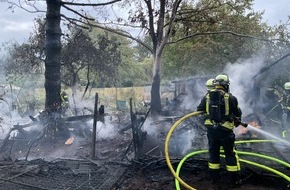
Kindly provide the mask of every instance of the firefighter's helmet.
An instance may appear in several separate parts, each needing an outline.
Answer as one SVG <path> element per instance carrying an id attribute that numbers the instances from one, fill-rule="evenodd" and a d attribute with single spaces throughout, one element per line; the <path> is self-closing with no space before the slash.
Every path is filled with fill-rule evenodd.
<path id="1" fill-rule="evenodd" d="M 230 84 L 229 77 L 225 74 L 221 74 L 217 75 L 214 81 L 214 83 L 216 83 L 218 85 L 223 85 L 221 86 L 229 85 Z"/>
<path id="2" fill-rule="evenodd" d="M 286 82 L 284 85 L 284 89 L 286 90 L 290 90 L 290 82 Z"/>
<path id="3" fill-rule="evenodd" d="M 205 85 L 206 85 L 207 90 L 213 90 L 215 85 L 214 84 L 214 79 L 209 79 L 207 80 Z"/>

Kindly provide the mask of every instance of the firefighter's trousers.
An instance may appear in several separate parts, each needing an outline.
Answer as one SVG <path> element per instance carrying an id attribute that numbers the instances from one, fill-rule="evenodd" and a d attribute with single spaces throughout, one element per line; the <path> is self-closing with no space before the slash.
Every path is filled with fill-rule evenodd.
<path id="1" fill-rule="evenodd" d="M 227 171 L 232 172 L 237 172 L 240 170 L 240 166 L 238 160 L 237 154 L 234 151 L 235 133 L 234 135 L 233 131 L 227 129 L 223 129 L 221 126 L 216 128 L 210 127 L 208 127 L 208 133 L 207 133 L 209 149 L 209 169 L 214 170 L 219 170 L 220 166 L 220 148 L 222 147 L 224 151 L 225 157 L 226 167 Z"/>

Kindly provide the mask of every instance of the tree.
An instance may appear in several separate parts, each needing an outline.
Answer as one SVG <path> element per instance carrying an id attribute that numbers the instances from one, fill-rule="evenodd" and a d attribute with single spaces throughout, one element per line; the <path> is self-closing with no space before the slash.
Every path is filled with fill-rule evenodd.
<path id="1" fill-rule="evenodd" d="M 43 19 L 37 18 L 35 21 L 35 29 L 33 33 L 29 38 L 27 42 L 22 44 L 14 43 L 16 42 L 6 44 L 5 48 L 7 53 L 4 67 L 5 73 L 9 77 L 10 81 L 18 81 L 24 77 L 33 78 L 33 76 L 43 74 L 44 70 L 43 64 L 45 57 L 44 47 L 45 37 L 44 33 L 45 23 Z"/>
<path id="2" fill-rule="evenodd" d="M 35 93 L 35 89 L 43 85 L 44 77 L 43 79 L 44 69 L 44 33 L 43 34 L 45 24 L 42 19 L 38 18 L 35 21 L 36 27 L 33 35 L 31 35 L 26 43 L 20 44 L 14 42 L 8 43 L 4 46 L 6 50 L 5 59 L 5 63 L 2 68 L 5 75 L 6 80 L 11 86 L 14 85 L 21 87 L 19 91 L 13 89 L 12 100 L 18 100 L 12 103 L 17 105 L 19 113 L 21 114 L 30 112 L 31 115 L 34 109 L 28 105 L 35 105 L 36 101 Z M 20 96 L 24 94 L 27 96 Z"/>
<path id="3" fill-rule="evenodd" d="M 136 1 L 127 0 L 122 2 L 121 7 L 125 11 L 129 6 L 129 23 L 124 19 L 120 18 L 122 14 L 118 15 L 114 23 L 111 18 L 109 19 L 104 18 L 103 20 L 106 25 L 98 23 L 92 23 L 92 18 L 85 15 L 72 9 L 67 6 L 94 6 L 112 4 L 118 0 L 102 4 L 85 4 L 66 2 L 58 2 L 47 0 L 47 18 L 50 19 L 48 26 L 55 30 L 49 29 L 47 32 L 48 40 L 50 35 L 55 37 L 54 43 L 57 47 L 59 35 L 57 28 L 52 26 L 59 26 L 58 19 L 51 19 L 61 15 L 49 16 L 56 10 L 60 15 L 60 6 L 75 13 L 83 19 L 73 19 L 63 15 L 62 16 L 70 22 L 76 24 L 86 24 L 90 27 L 97 27 L 131 39 L 141 44 L 148 49 L 152 53 L 153 63 L 152 85 L 151 92 L 151 105 L 152 113 L 160 113 L 161 109 L 160 91 L 161 71 L 161 62 L 164 49 L 167 44 L 176 43 L 187 39 L 211 35 L 226 36 L 231 35 L 239 38 L 258 38 L 254 36 L 248 35 L 247 31 L 242 31 L 239 34 L 237 28 L 225 27 L 232 22 L 222 22 L 225 16 L 234 16 L 245 15 L 247 11 L 254 14 L 251 8 L 253 0 L 243 0 L 239 1 L 223 0 L 201 0 L 194 2 L 187 0 L 174 0 L 170 1 L 166 0 L 152 1 L 150 0 Z M 138 27 L 149 35 L 151 39 L 150 44 L 146 44 L 141 40 L 131 35 L 123 30 L 117 30 L 110 27 L 115 24 L 119 26 L 123 24 L 127 29 L 132 26 L 134 28 Z M 180 39 L 173 39 L 178 28 L 183 28 L 183 35 L 176 35 Z M 53 64 L 48 61 L 46 64 L 49 70 Z M 57 84 L 50 85 L 47 83 L 46 88 L 49 89 Z M 49 82 L 51 78 L 47 72 L 46 78 Z M 48 41 L 46 50 L 49 51 L 49 41 Z M 47 98 L 51 100 L 54 96 L 49 95 Z M 48 101 L 47 104 L 52 106 L 52 102 Z M 52 59 L 47 57 L 47 61 Z M 59 88 L 54 88 L 56 92 Z M 56 9 L 52 9 L 54 5 Z"/>
<path id="4" fill-rule="evenodd" d="M 229 34 L 236 35 L 240 37 L 243 36 L 230 31 L 221 31 L 221 27 L 217 28 L 209 27 L 214 24 L 219 25 L 225 24 L 220 22 L 222 17 L 225 15 L 229 15 L 235 13 L 242 15 L 247 9 L 250 10 L 252 1 L 251 0 L 243 1 L 231 1 L 225 0 L 223 1 L 201 0 L 197 2 L 177 0 L 171 1 L 162 0 L 158 1 L 145 0 L 143 1 L 126 1 L 121 5 L 125 6 L 131 4 L 131 9 L 129 12 L 129 19 L 135 26 L 139 26 L 149 34 L 152 44 L 152 48 L 147 48 L 152 51 L 153 59 L 153 69 L 151 95 L 151 105 L 152 113 L 161 113 L 160 87 L 161 75 L 160 71 L 162 56 L 165 46 L 172 40 L 178 41 L 199 36 L 204 36 L 215 33 L 220 34 Z M 176 39 L 172 38 L 176 31 L 176 26 L 182 26 L 184 30 L 183 36 L 179 36 L 181 39 Z M 117 20 L 122 21 L 118 16 Z"/>
<path id="5" fill-rule="evenodd" d="M 82 6 L 80 7 L 89 6 L 103 6 L 111 4 L 121 0 L 117 0 L 109 1 L 105 3 L 93 4 L 66 2 L 59 0 L 46 0 L 47 7 L 46 14 L 46 19 L 45 50 L 45 85 L 44 83 L 46 93 L 45 108 L 49 113 L 58 111 L 61 107 L 61 101 L 60 94 L 61 88 L 60 75 L 61 61 L 60 63 L 61 43 L 61 36 L 62 34 L 60 24 L 62 17 L 68 21 L 73 23 L 77 19 L 66 16 L 61 13 L 61 7 L 62 7 L 71 12 L 78 15 L 89 19 L 81 14 L 77 11 L 70 7 L 75 6 Z M 12 4 L 12 6 L 17 6 L 27 10 L 27 9 L 20 4 L 18 4 L 7 2 Z M 32 6 L 36 9 L 34 11 L 38 12 L 39 11 L 36 6 Z"/>
<path id="6" fill-rule="evenodd" d="M 265 24 L 261 24 L 261 14 L 255 13 L 251 13 L 244 15 L 234 12 L 230 14 L 228 13 L 229 9 L 222 9 L 215 13 L 220 20 L 208 26 L 202 26 L 198 23 L 187 23 L 175 26 L 175 33 L 171 39 L 172 41 L 181 39 L 184 35 L 184 32 L 193 31 L 197 34 L 205 34 L 191 38 L 185 39 L 180 43 L 173 43 L 169 46 L 166 46 L 164 54 L 163 62 L 168 64 L 164 64 L 163 71 L 164 75 L 172 79 L 172 77 L 188 77 L 193 75 L 191 74 L 199 74 L 209 75 L 213 73 L 224 71 L 224 66 L 229 63 L 234 63 L 240 59 L 245 59 L 249 58 L 266 44 L 264 40 L 259 40 L 249 36 L 255 36 L 261 39 L 267 28 Z M 237 34 L 246 34 L 250 37 L 237 36 L 224 33 L 207 32 L 206 30 L 211 31 L 233 31 Z M 195 16 L 191 13 L 188 14 L 183 16 L 190 18 Z M 275 36 L 267 36 L 271 38 Z M 267 34 L 271 35 L 268 31 Z M 173 54 L 170 52 L 176 52 Z"/>
<path id="7" fill-rule="evenodd" d="M 100 36 L 104 36 L 107 40 L 103 41 L 99 40 L 99 44 L 103 43 L 107 44 L 106 41 L 113 45 L 115 42 L 118 47 L 118 51 L 112 51 L 108 55 L 106 59 L 102 61 L 104 66 L 108 66 L 114 64 L 117 60 L 113 57 L 120 56 L 121 61 L 115 71 L 108 75 L 103 75 L 102 78 L 105 83 L 100 87 L 112 87 L 110 86 L 125 87 L 140 86 L 146 84 L 150 84 L 151 78 L 151 65 L 148 61 L 148 58 L 152 55 L 149 51 L 149 56 L 148 55 L 148 50 L 139 44 L 135 44 L 127 38 L 115 33 L 116 32 L 118 33 L 119 29 L 111 30 L 110 32 L 106 30 L 97 28 L 93 28 L 89 33 L 92 39 L 100 39 Z M 114 50 L 114 46 L 110 46 L 113 50 Z M 96 23 L 92 25 L 96 25 Z"/>
<path id="8" fill-rule="evenodd" d="M 87 85 L 89 85 L 91 80 L 93 80 L 93 83 L 97 83 L 101 86 L 109 86 L 113 85 L 117 77 L 116 75 L 118 66 L 121 62 L 119 46 L 118 42 L 115 38 L 109 39 L 108 36 L 100 35 L 96 36 L 96 39 L 92 39 L 89 32 L 81 28 L 77 27 L 72 27 L 72 31 L 68 38 L 63 42 L 63 46 L 61 54 L 61 67 L 62 83 L 67 86 L 72 88 L 74 94 L 76 94 L 76 88 L 79 84 L 83 73 L 86 73 Z M 109 78 L 105 76 L 111 76 Z"/>
<path id="9" fill-rule="evenodd" d="M 160 113 L 161 109 L 160 90 L 162 56 L 164 49 L 167 44 L 179 42 L 188 39 L 196 38 L 200 36 L 217 35 L 221 36 L 228 35 L 235 36 L 239 38 L 245 37 L 255 38 L 249 35 L 245 32 L 240 34 L 236 32 L 235 28 L 225 27 L 227 23 L 222 22 L 224 17 L 228 15 L 229 16 L 244 15 L 246 11 L 252 12 L 251 8 L 252 0 L 233 1 L 227 0 L 202 0 L 195 2 L 184 0 L 178 0 L 168 1 L 164 0 L 154 1 L 149 0 L 137 1 L 127 1 L 122 2 L 122 7 L 132 7 L 129 11 L 129 19 L 130 23 L 125 23 L 126 20 L 119 17 L 116 18 L 115 23 L 122 24 L 126 27 L 133 25 L 134 28 L 138 27 L 145 31 L 151 38 L 151 42 L 149 45 L 142 43 L 147 49 L 151 51 L 153 60 L 153 69 L 151 95 L 151 109 L 153 114 Z M 178 35 L 179 39 L 174 38 L 177 28 L 183 28 L 183 32 L 182 35 Z M 140 40 L 126 33 L 120 33 L 120 34 L 136 41 L 140 43 Z M 109 24 L 112 24 L 111 19 Z"/>
<path id="10" fill-rule="evenodd" d="M 119 46 L 119 42 L 115 37 L 111 37 L 105 34 L 99 34 L 92 39 L 89 31 L 88 31 L 76 26 L 71 26 L 62 40 L 62 50 L 60 55 L 61 63 L 61 84 L 71 88 L 76 95 L 75 88 L 81 81 L 93 79 L 95 83 L 102 87 L 115 85 L 118 73 L 117 69 L 121 62 Z M 5 73 L 10 77 L 11 81 L 18 81 L 29 76 L 30 82 L 33 77 L 39 79 L 39 75 L 44 74 L 44 66 L 43 68 L 44 60 L 44 32 L 45 20 L 40 18 L 36 20 L 36 30 L 31 35 L 27 43 L 20 44 L 14 43 L 9 46 L 9 54 L 5 68 Z M 37 80 L 33 80 L 32 81 L 37 82 Z M 89 78 L 84 75 L 90 76 Z M 111 76 L 109 78 L 105 76 Z"/>
<path id="11" fill-rule="evenodd" d="M 60 40 L 61 36 L 61 29 L 60 25 L 61 17 L 60 11 L 62 3 L 61 1 L 50 0 L 46 0 L 47 7 L 46 16 L 46 44 L 45 48 L 46 52 L 45 65 L 45 85 L 44 83 L 46 93 L 45 106 L 45 110 L 49 112 L 55 112 L 61 110 L 61 102 L 60 93 L 61 89 L 60 74 L 60 69 L 61 63 L 60 65 L 61 42 Z"/>

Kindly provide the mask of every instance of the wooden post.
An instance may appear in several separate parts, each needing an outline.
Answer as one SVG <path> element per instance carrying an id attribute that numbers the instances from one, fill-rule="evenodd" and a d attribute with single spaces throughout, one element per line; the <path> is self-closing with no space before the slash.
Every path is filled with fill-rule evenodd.
<path id="1" fill-rule="evenodd" d="M 72 93 L 73 100 L 74 104 L 74 109 L 76 117 L 77 115 L 77 111 L 75 99 L 74 93 Z"/>
<path id="2" fill-rule="evenodd" d="M 98 93 L 96 93 L 95 98 L 94 113 L 93 128 L 92 144 L 91 154 L 91 158 L 94 159 L 95 155 L 95 151 L 96 139 L 96 131 L 97 123 L 98 111 L 97 107 L 98 109 Z"/>
<path id="3" fill-rule="evenodd" d="M 136 115 L 133 111 L 132 102 L 132 98 L 130 98 L 130 109 L 131 123 L 133 138 L 134 155 L 137 160 L 139 159 L 139 152 L 138 145 L 139 147 L 138 143 L 139 143 L 138 137 L 138 133 L 136 123 Z"/>

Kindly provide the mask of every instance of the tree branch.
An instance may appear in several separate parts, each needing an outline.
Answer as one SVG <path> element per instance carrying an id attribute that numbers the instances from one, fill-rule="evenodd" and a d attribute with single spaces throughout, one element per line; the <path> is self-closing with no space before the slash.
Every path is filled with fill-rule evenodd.
<path id="1" fill-rule="evenodd" d="M 152 53 L 153 53 L 153 49 L 151 47 L 144 43 L 140 40 L 134 37 L 129 34 L 127 34 L 123 32 L 118 31 L 114 29 L 109 28 L 102 26 L 94 24 L 89 23 L 89 26 L 91 26 L 102 29 L 108 31 L 112 33 L 118 34 L 119 35 L 130 39 L 137 42 L 142 45 L 148 50 Z"/>
<path id="2" fill-rule="evenodd" d="M 73 24 L 81 28 L 86 29 L 90 29 L 90 27 L 86 27 L 85 25 L 81 25 L 76 22 L 82 22 L 79 20 L 74 18 L 66 17 L 65 15 L 61 14 L 61 18 L 62 17 L 68 21 L 68 22 Z"/>
<path id="3" fill-rule="evenodd" d="M 149 30 L 150 28 L 149 32 L 153 43 L 153 49 L 156 49 L 157 45 L 157 37 L 155 33 L 154 21 L 153 10 L 151 2 L 151 0 L 144 0 L 146 4 L 148 9 L 149 19 Z"/>
<path id="4" fill-rule="evenodd" d="M 275 65 L 282 60 L 289 56 L 290 56 L 290 53 L 288 53 L 282 57 L 274 62 L 269 66 L 262 68 L 257 74 L 252 77 L 252 79 L 254 79 L 259 75 L 265 72 L 271 68 L 271 67 Z"/>
<path id="5" fill-rule="evenodd" d="M 90 18 L 80 13 L 73 9 L 72 9 L 69 7 L 65 5 L 62 5 L 63 7 L 67 9 L 67 10 L 72 12 L 87 20 L 91 20 L 94 21 L 94 19 L 92 18 Z"/>
<path id="6" fill-rule="evenodd" d="M 176 0 L 173 5 L 172 14 L 170 20 L 168 24 L 167 30 L 164 37 L 164 41 L 163 39 L 161 46 L 160 44 L 162 50 L 163 48 L 168 41 L 168 39 L 172 29 L 176 16 L 177 10 L 182 0 Z"/>
<path id="7" fill-rule="evenodd" d="M 142 25 L 137 26 L 139 25 L 134 25 L 126 23 L 127 22 L 122 23 L 118 23 L 110 21 L 109 23 L 98 22 L 98 23 L 103 24 L 110 24 L 123 27 L 127 27 L 140 29 L 144 29 L 149 30 L 149 28 L 145 27 L 140 26 Z"/>
<path id="8" fill-rule="evenodd" d="M 78 6 L 103 6 L 115 3 L 120 1 L 122 0 L 115 0 L 105 3 L 99 3 L 95 4 L 87 3 L 80 3 L 66 2 L 62 2 L 63 5 L 67 5 Z"/>
<path id="9" fill-rule="evenodd" d="M 28 8 L 23 7 L 20 1 L 19 0 L 19 4 L 14 3 L 16 2 L 10 1 L 6 1 L 7 3 L 11 5 L 12 6 L 7 9 L 12 9 L 13 11 L 13 6 L 15 6 L 21 9 L 22 9 L 27 12 L 32 13 L 41 13 L 39 12 L 44 13 L 46 13 L 46 11 L 42 11 L 38 9 L 38 8 L 33 5 L 30 4 L 30 6 L 34 8 L 35 9 L 34 11 L 30 10 L 26 9 Z"/>
<path id="10" fill-rule="evenodd" d="M 262 38 L 255 37 L 255 36 L 240 34 L 230 31 L 220 31 L 218 32 L 210 32 L 196 33 L 177 40 L 176 41 L 172 41 L 167 43 L 168 44 L 176 43 L 190 38 L 197 36 L 213 35 L 220 34 L 230 34 L 235 36 L 242 37 L 252 38 L 257 40 L 269 42 L 276 41 L 282 41 L 279 39 L 274 39 L 270 40 Z"/>
<path id="11" fill-rule="evenodd" d="M 142 45 L 148 50 L 152 53 L 153 53 L 153 49 L 149 46 L 140 40 L 134 37 L 129 34 L 124 33 L 123 31 L 119 31 L 111 28 L 107 28 L 107 27 L 95 24 L 94 24 L 87 22 L 82 21 L 77 19 L 69 18 L 63 15 L 62 16 L 66 19 L 70 22 L 70 23 L 75 24 L 83 28 L 85 28 L 85 26 L 93 27 L 102 29 L 118 35 L 125 37 L 137 42 Z M 78 22 L 85 25 L 86 26 L 80 25 L 78 24 Z"/>

